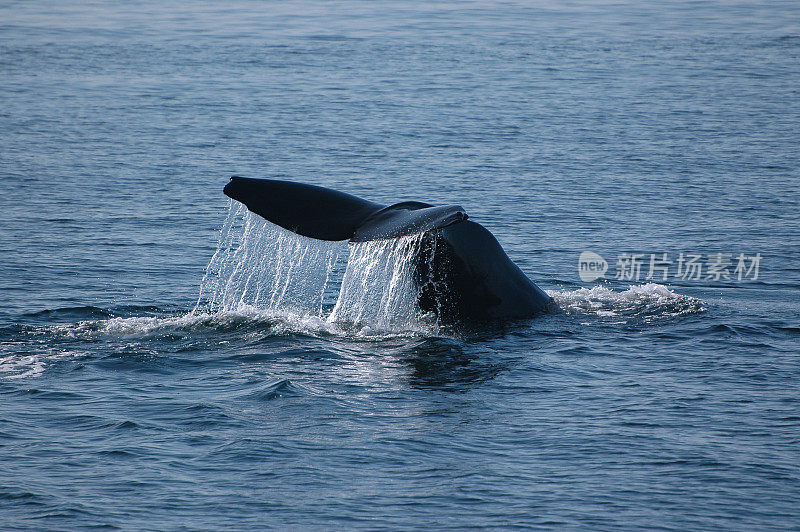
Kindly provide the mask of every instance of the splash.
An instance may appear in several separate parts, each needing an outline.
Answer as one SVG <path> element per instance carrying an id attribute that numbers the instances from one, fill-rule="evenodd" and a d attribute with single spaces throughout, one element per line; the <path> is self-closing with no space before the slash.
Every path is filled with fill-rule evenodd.
<path id="1" fill-rule="evenodd" d="M 561 309 L 568 314 L 593 315 L 602 318 L 608 318 L 621 322 L 628 321 L 632 319 L 646 322 L 704 312 L 707 308 L 702 300 L 677 293 L 663 285 L 651 283 L 640 285 L 631 285 L 627 290 L 615 290 L 606 286 L 598 285 L 591 288 L 582 288 L 572 291 L 551 290 L 547 292 Z"/>
<path id="2" fill-rule="evenodd" d="M 343 243 L 318 241 L 302 237 L 274 225 L 248 212 L 244 206 L 232 203 L 220 234 L 218 247 L 209 264 L 201 284 L 200 294 L 193 313 L 237 312 L 254 308 L 261 312 L 288 312 L 319 317 L 323 315 L 326 303 L 336 291 L 333 280 L 338 270 L 342 270 Z"/>
<path id="3" fill-rule="evenodd" d="M 337 302 L 328 319 L 334 322 L 346 322 L 361 325 L 368 325 L 382 329 L 397 328 L 413 329 L 419 322 L 419 312 L 417 306 L 417 290 L 414 280 L 415 261 L 423 241 L 424 233 L 392 239 L 371 241 L 351 244 L 347 265 Z"/>
<path id="4" fill-rule="evenodd" d="M 250 314 L 260 318 L 268 316 L 291 321 L 306 320 L 320 326 L 320 321 L 366 334 L 382 331 L 410 331 L 428 327 L 420 321 L 414 277 L 415 261 L 424 237 L 422 233 L 398 238 L 357 243 L 327 242 L 306 238 L 276 226 L 251 213 L 242 205 L 232 202 L 221 231 L 218 247 L 209 264 L 202 282 L 197 303 L 191 314 L 211 316 L 221 313 Z"/>
<path id="5" fill-rule="evenodd" d="M 0 378 L 36 377 L 58 361 L 87 355 L 74 347 L 76 341 L 94 343 L 122 352 L 150 352 L 149 342 L 154 337 L 191 346 L 234 341 L 256 344 L 275 336 L 300 334 L 319 337 L 339 337 L 368 342 L 417 337 L 449 336 L 452 332 L 438 326 L 434 318 L 422 314 L 416 301 L 419 291 L 430 287 L 417 279 L 420 256 L 427 256 L 432 269 L 436 239 L 426 239 L 425 233 L 397 238 L 357 243 L 325 242 L 305 238 L 272 225 L 233 202 L 220 232 L 219 244 L 202 279 L 197 303 L 190 313 L 169 314 L 150 309 L 145 317 L 138 311 L 118 311 L 88 307 L 51 310 L 35 319 L 69 317 L 71 322 L 21 326 L 11 333 L 10 341 L 0 343 Z M 706 311 L 704 301 L 677 293 L 663 285 L 645 284 L 618 291 L 605 286 L 548 292 L 565 314 L 598 318 L 607 323 L 646 323 Z"/>

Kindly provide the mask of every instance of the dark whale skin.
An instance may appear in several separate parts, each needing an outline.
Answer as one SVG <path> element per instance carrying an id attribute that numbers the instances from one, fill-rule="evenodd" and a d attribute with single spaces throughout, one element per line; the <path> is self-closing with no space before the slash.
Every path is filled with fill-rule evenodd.
<path id="1" fill-rule="evenodd" d="M 500 320 L 531 317 L 551 310 L 554 305 L 552 298 L 531 281 L 507 255 L 493 235 L 481 225 L 472 221 L 463 221 L 426 234 L 415 266 L 415 281 L 419 289 L 418 304 L 421 311 L 434 313 L 442 324 L 454 324 L 465 322 Z"/>

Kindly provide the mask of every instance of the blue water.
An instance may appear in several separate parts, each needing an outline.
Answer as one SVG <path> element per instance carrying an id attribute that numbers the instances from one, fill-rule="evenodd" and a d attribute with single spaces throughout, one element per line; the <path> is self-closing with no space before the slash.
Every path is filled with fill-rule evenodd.
<path id="1" fill-rule="evenodd" d="M 130 3 L 5 2 L 0 12 L 0 529 L 449 528 L 521 526 L 580 529 L 799 529 L 800 501 L 800 12 L 795 2 L 474 3 L 175 3 L 146 0 Z M 220 190 L 231 174 L 289 179 L 326 186 L 388 204 L 406 199 L 460 205 L 495 234 L 515 262 L 556 300 L 562 310 L 530 320 L 456 333 L 404 318 L 365 302 L 346 306 L 363 318 L 351 324 L 330 320 L 347 253 L 296 240 L 281 253 L 268 246 L 282 235 L 269 228 L 244 240 L 237 224 L 258 223 L 232 208 Z M 613 279 L 619 253 L 761 255 L 759 275 L 741 279 Z M 234 270 L 272 276 L 274 264 L 292 264 L 307 256 L 336 257 L 331 269 L 314 270 L 313 260 L 289 278 L 300 285 L 338 274 L 317 299 L 248 299 Z M 577 257 L 586 249 L 603 255 L 611 267 L 605 280 L 581 282 Z M 223 277 L 234 281 L 230 303 L 211 307 L 199 290 Z M 214 255 L 227 236 L 262 255 Z"/>

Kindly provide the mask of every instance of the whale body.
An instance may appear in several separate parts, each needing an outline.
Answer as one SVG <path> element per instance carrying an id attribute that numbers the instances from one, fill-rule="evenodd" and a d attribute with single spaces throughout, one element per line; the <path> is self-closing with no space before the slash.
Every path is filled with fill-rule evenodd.
<path id="1" fill-rule="evenodd" d="M 246 178 L 234 176 L 224 188 L 225 195 L 243 204 L 252 212 L 281 227 L 300 235 L 320 240 L 362 242 L 393 238 L 422 233 L 422 241 L 414 267 L 414 281 L 418 292 L 417 301 L 420 311 L 434 314 L 439 322 L 446 324 L 533 317 L 553 307 L 552 299 L 529 279 L 510 259 L 494 236 L 483 226 L 470 220 L 461 205 L 435 206 L 422 202 L 408 201 L 386 206 L 348 194 L 318 186 L 279 180 Z"/>

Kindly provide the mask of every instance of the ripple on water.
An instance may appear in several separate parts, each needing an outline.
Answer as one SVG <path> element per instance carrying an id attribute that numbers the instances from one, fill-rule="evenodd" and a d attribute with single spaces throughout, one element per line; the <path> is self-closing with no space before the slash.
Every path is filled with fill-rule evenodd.
<path id="1" fill-rule="evenodd" d="M 287 379 L 281 379 L 263 386 L 256 390 L 245 393 L 241 397 L 245 399 L 250 399 L 260 401 L 269 401 L 282 398 L 300 397 L 314 394 L 310 390 Z"/>

